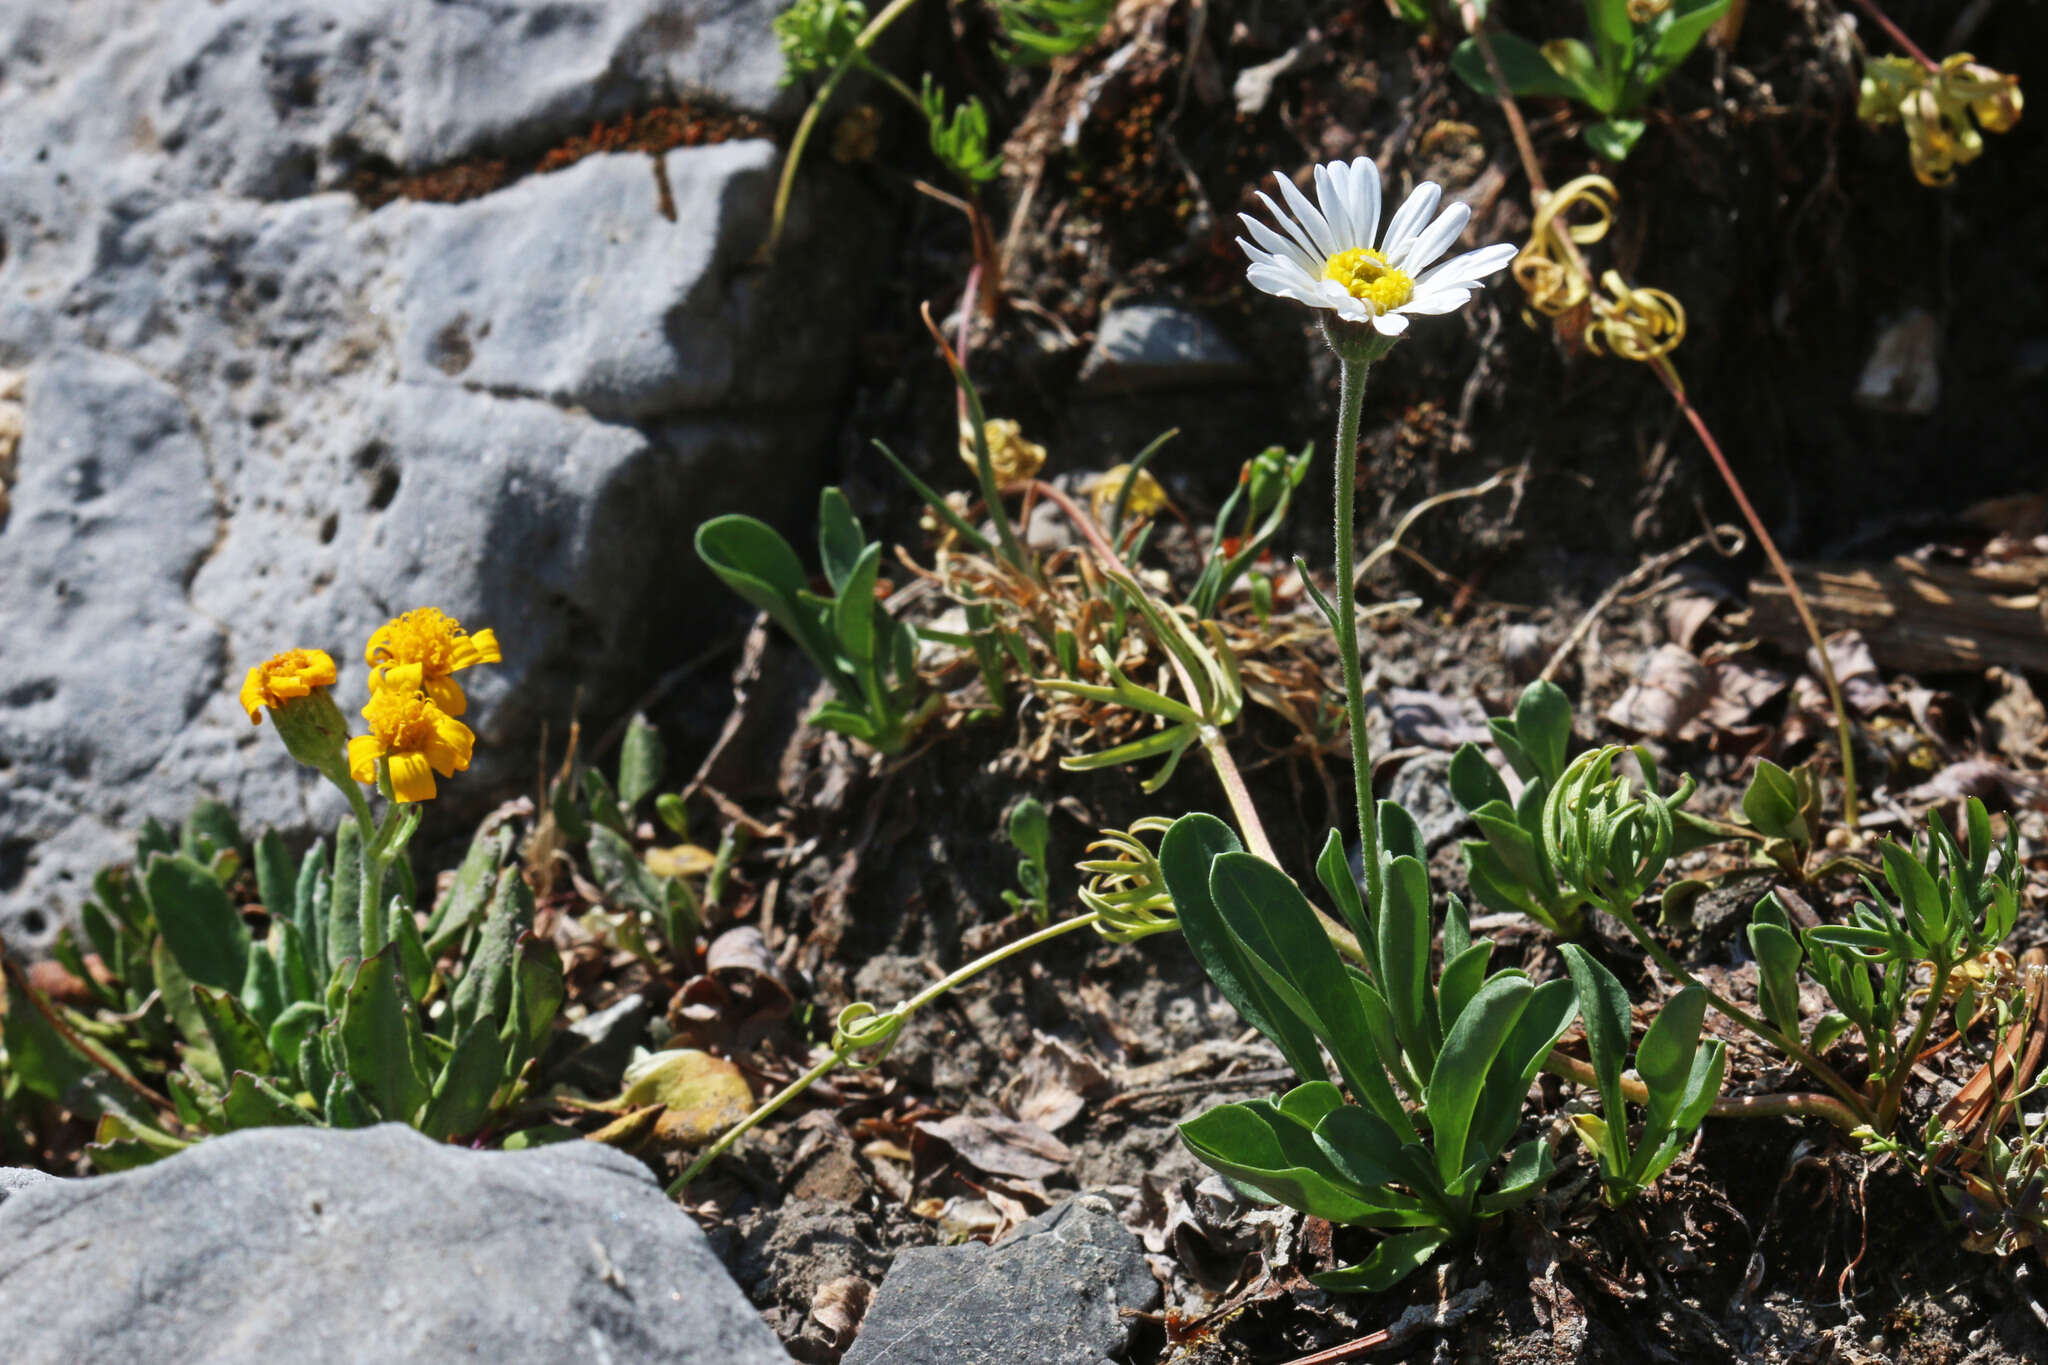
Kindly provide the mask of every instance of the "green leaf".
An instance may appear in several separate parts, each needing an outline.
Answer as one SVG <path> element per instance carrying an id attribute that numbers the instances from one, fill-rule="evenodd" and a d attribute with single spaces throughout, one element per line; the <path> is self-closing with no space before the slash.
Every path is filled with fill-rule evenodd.
<path id="1" fill-rule="evenodd" d="M 736 514 L 709 519 L 698 528 L 694 541 L 700 558 L 731 590 L 776 622 L 809 657 L 822 675 L 831 680 L 842 676 L 834 660 L 835 652 L 817 613 L 803 604 L 798 595 L 805 590 L 806 576 L 793 550 L 773 529 L 756 519 Z"/>
<path id="2" fill-rule="evenodd" d="M 1377 935 L 1365 908 L 1343 839 L 1337 830 L 1332 829 L 1328 834 L 1316 865 L 1317 877 L 1337 906 L 1341 916 L 1354 935 L 1366 956 L 1368 972 L 1376 981 L 1379 977 Z"/>
<path id="3" fill-rule="evenodd" d="M 1689 985 L 1671 997 L 1646 1030 L 1636 1054 L 1636 1069 L 1653 1096 L 1660 1092 L 1676 1093 L 1685 1085 L 1702 1027 L 1706 1002 L 1704 989 Z"/>
<path id="4" fill-rule="evenodd" d="M 566 994 L 565 981 L 558 954 L 553 945 L 528 932 L 520 938 L 514 963 L 512 1007 L 506 1028 L 512 1031 L 516 1055 L 522 1058 L 537 1055 L 551 1031 L 553 1021 Z"/>
<path id="5" fill-rule="evenodd" d="M 415 1004 L 405 986 L 395 944 L 388 946 L 361 964 L 341 1008 L 339 1041 L 344 1070 L 377 1113 L 386 1120 L 412 1124 L 429 1095 L 421 1028 Z"/>
<path id="6" fill-rule="evenodd" d="M 1781 1032 L 1797 1037 L 1799 1030 L 1799 996 L 1797 974 L 1804 954 L 1774 893 L 1764 897 L 1753 910 L 1753 919 L 1746 936 L 1758 964 L 1758 994 L 1767 1020 Z"/>
<path id="7" fill-rule="evenodd" d="M 1621 1084 L 1632 1036 L 1632 1018 L 1627 991 L 1610 971 L 1576 943 L 1561 946 L 1576 993 L 1601 1102 L 1601 1109 L 1611 1125 L 1620 1148 L 1616 1155 L 1616 1166 L 1625 1165 L 1628 1154 L 1626 1144 L 1627 1121 Z"/>
<path id="8" fill-rule="evenodd" d="M 1798 789 L 1790 773 L 1768 759 L 1759 759 L 1754 773 L 1741 799 L 1741 807 L 1752 826 L 1769 838 L 1786 840 L 1802 846 L 1812 843 L 1812 833 L 1801 814 Z"/>
<path id="9" fill-rule="evenodd" d="M 1645 89 L 1653 87 L 1688 56 L 1710 29 L 1729 9 L 1731 0 L 1678 0 L 1668 13 L 1668 21 L 1651 49 L 1642 82 Z"/>
<path id="10" fill-rule="evenodd" d="M 1431 939 L 1428 877 L 1423 865 L 1410 856 L 1395 857 L 1387 868 L 1379 927 L 1380 987 L 1405 1050 L 1421 1076 L 1428 1074 L 1437 1057 L 1437 1039 L 1432 1036 L 1428 976 Z"/>
<path id="11" fill-rule="evenodd" d="M 1554 1164 L 1548 1144 L 1542 1138 L 1535 1138 L 1515 1149 L 1504 1165 L 1495 1191 L 1480 1198 L 1477 1207 L 1481 1216 L 1495 1215 L 1525 1203 L 1536 1195 L 1554 1172 Z"/>
<path id="12" fill-rule="evenodd" d="M 28 998 L 22 982 L 26 979 L 11 972 L 6 975 L 6 1013 L 0 1017 L 0 1045 L 4 1045 L 8 1069 L 3 1077 L 11 1092 L 16 1083 L 41 1098 L 55 1103 L 96 1070 L 93 1064 L 70 1046 Z"/>
<path id="13" fill-rule="evenodd" d="M 1913 853 L 1892 840 L 1885 840 L 1880 849 L 1886 878 L 1895 891 L 1909 932 L 1923 951 L 1944 949 L 1951 928 L 1947 903 L 1928 868 Z"/>
<path id="14" fill-rule="evenodd" d="M 326 925 L 326 959 L 331 981 L 345 961 L 362 957 L 362 832 L 355 819 L 344 817 L 337 828 L 328 915 Z"/>
<path id="15" fill-rule="evenodd" d="M 203 1020 L 203 1024 L 224 1072 L 246 1071 L 269 1075 L 275 1068 L 275 1059 L 267 1043 L 264 1029 L 231 993 L 195 983 L 191 988 Z"/>
<path id="16" fill-rule="evenodd" d="M 1585 141 L 1595 154 L 1609 161 L 1618 162 L 1625 160 L 1646 129 L 1646 124 L 1642 119 L 1614 117 L 1588 126 L 1583 133 Z"/>
<path id="17" fill-rule="evenodd" d="M 450 1008 L 455 1031 L 485 1020 L 494 1028 L 500 1027 L 510 1006 L 512 989 L 511 974 L 519 935 L 533 926 L 534 908 L 531 893 L 516 867 L 501 870 L 475 953 L 453 995 Z"/>
<path id="18" fill-rule="evenodd" d="M 185 858 L 209 868 L 216 864 L 222 854 L 237 853 L 243 842 L 241 832 L 232 810 L 219 800 L 202 800 L 193 810 L 183 826 L 180 842 L 180 852 Z"/>
<path id="19" fill-rule="evenodd" d="M 152 973 L 167 1015 L 184 1045 L 182 1060 L 211 1084 L 224 1086 L 228 1077 L 210 1040 L 206 1014 L 194 997 L 195 984 L 184 972 L 161 936 L 153 942 L 151 957 Z"/>
<path id="20" fill-rule="evenodd" d="M 295 886 L 292 918 L 299 931 L 306 954 L 307 964 L 316 982 L 324 984 L 330 974 L 327 956 L 327 923 L 331 910 L 332 885 L 324 843 L 317 839 L 301 860 Z"/>
<path id="21" fill-rule="evenodd" d="M 1352 1223 L 1372 1216 L 1381 1209 L 1347 1184 L 1301 1126 L 1269 1103 L 1220 1105 L 1178 1126 L 1183 1141 L 1196 1157 L 1233 1180 L 1257 1190 L 1282 1203 L 1334 1223 Z"/>
<path id="22" fill-rule="evenodd" d="M 144 887 L 165 945 L 190 981 L 225 990 L 238 990 L 246 978 L 251 945 L 249 931 L 222 887 L 207 868 L 188 856 L 153 857 L 144 875 Z"/>
<path id="23" fill-rule="evenodd" d="M 232 1129 L 241 1129 L 282 1126 L 319 1126 L 319 1120 L 269 1081 L 245 1071 L 237 1071 L 222 1103 L 228 1126 Z"/>
<path id="24" fill-rule="evenodd" d="M 658 916 L 662 911 L 665 899 L 660 879 L 645 865 L 628 840 L 608 828 L 600 826 L 592 828 L 588 849 L 593 872 L 607 899 L 630 912 Z"/>
<path id="25" fill-rule="evenodd" d="M 1588 92 L 1553 66 L 1537 46 L 1511 33 L 1495 29 L 1488 37 L 1511 91 L 1514 95 L 1588 99 Z M 1477 41 L 1468 37 L 1454 50 L 1451 60 L 1452 70 L 1482 96 L 1494 97 L 1498 94 Z"/>
<path id="26" fill-rule="evenodd" d="M 273 1056 L 277 1071 L 294 1075 L 301 1074 L 300 1056 L 307 1040 L 326 1020 L 325 1007 L 313 1001 L 302 1000 L 287 1007 L 270 1026 L 265 1040 Z"/>
<path id="27" fill-rule="evenodd" d="M 1450 766 L 1449 781 L 1454 798 L 1462 809 L 1469 813 L 1497 800 L 1503 807 L 1512 808 L 1512 796 L 1505 782 L 1476 744 L 1467 741 L 1454 755 Z"/>
<path id="28" fill-rule="evenodd" d="M 1310 905 L 1286 873 L 1250 853 L 1228 852 L 1216 855 L 1210 865 L 1210 894 L 1226 928 L 1248 952 L 1251 964 L 1289 1014 L 1308 1026 L 1329 1050 L 1349 1088 L 1399 1131 L 1408 1128 L 1406 1115 L 1368 1043 L 1370 1028 L 1351 978 Z"/>
<path id="29" fill-rule="evenodd" d="M 337 1073 L 333 1078 L 325 1097 L 323 1110 L 327 1123 L 336 1128 L 349 1129 L 369 1127 L 379 1121 L 379 1117 L 371 1108 L 351 1077 L 345 1073 Z"/>
<path id="30" fill-rule="evenodd" d="M 1466 1151 L 1473 1118 L 1490 1071 L 1535 991 L 1525 977 L 1503 973 L 1487 981 L 1467 1006 L 1449 1033 L 1425 1092 L 1425 1110 L 1431 1130 L 1439 1177 L 1447 1186 L 1472 1162 Z"/>
<path id="31" fill-rule="evenodd" d="M 873 670 L 876 657 L 875 639 L 876 591 L 882 546 L 876 543 L 867 546 L 849 573 L 833 609 L 833 627 L 839 650 L 851 663 L 857 674 Z"/>
<path id="32" fill-rule="evenodd" d="M 1448 1230 L 1428 1229 L 1396 1233 L 1383 1238 L 1366 1259 L 1352 1266 L 1309 1276 L 1310 1281 L 1320 1288 L 1334 1292 L 1379 1293 L 1390 1289 L 1425 1264 L 1450 1237 Z"/>
<path id="33" fill-rule="evenodd" d="M 1036 864 L 1042 864 L 1046 861 L 1050 838 L 1050 822 L 1045 806 L 1036 798 L 1027 796 L 1013 807 L 1008 820 L 1007 831 L 1010 842 Z"/>
<path id="34" fill-rule="evenodd" d="M 1566 766 L 1572 734 L 1572 711 L 1569 699 L 1562 689 L 1547 680 L 1539 679 L 1526 687 L 1518 699 L 1515 714 L 1516 738 L 1546 786 L 1555 787 Z"/>
<path id="35" fill-rule="evenodd" d="M 664 765 L 665 751 L 659 731 L 641 714 L 636 713 L 630 721 L 621 745 L 618 773 L 618 798 L 630 812 L 659 784 Z"/>
<path id="36" fill-rule="evenodd" d="M 1221 821 L 1205 814 L 1187 814 L 1175 821 L 1162 839 L 1158 855 L 1162 873 L 1186 939 L 1199 964 L 1240 1016 L 1276 1045 L 1295 1072 L 1305 1080 L 1328 1079 L 1312 1029 L 1284 1008 L 1249 960 L 1244 947 L 1228 929 L 1210 891 L 1210 867 L 1217 855 L 1242 851 L 1235 833 Z"/>
<path id="37" fill-rule="evenodd" d="M 867 546 L 866 536 L 840 488 L 829 486 L 822 490 L 819 509 L 819 543 L 822 568 L 834 594 L 841 596 Z"/>
<path id="38" fill-rule="evenodd" d="M 265 831 L 255 846 L 254 859 L 259 899 L 273 919 L 293 917 L 297 904 L 296 883 L 297 871 L 281 836 L 272 828 Z"/>
<path id="39" fill-rule="evenodd" d="M 420 1128 L 428 1137 L 444 1141 L 470 1134 L 483 1125 L 490 1113 L 491 1101 L 502 1083 L 511 1049 L 496 1031 L 484 1026 L 473 1026 L 457 1034 L 452 1055 L 435 1084 L 432 1097 L 420 1120 Z"/>

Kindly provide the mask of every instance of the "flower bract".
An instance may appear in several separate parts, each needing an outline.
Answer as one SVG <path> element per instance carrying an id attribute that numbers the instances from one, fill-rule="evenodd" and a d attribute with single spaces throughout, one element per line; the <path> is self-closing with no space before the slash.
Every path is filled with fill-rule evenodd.
<path id="1" fill-rule="evenodd" d="M 1370 325 L 1384 338 L 1404 333 L 1410 316 L 1449 313 L 1464 305 L 1486 277 L 1506 265 L 1517 252 L 1512 244 L 1494 244 L 1433 264 L 1458 239 L 1470 217 L 1470 207 L 1456 201 L 1437 213 L 1441 189 L 1431 181 L 1418 184 L 1380 234 L 1381 188 L 1377 166 L 1367 157 L 1336 161 L 1315 167 L 1316 203 L 1312 204 L 1285 174 L 1275 174 L 1286 209 L 1261 192 L 1258 196 L 1275 218 L 1278 230 L 1245 213 L 1239 216 L 1254 240 L 1237 239 L 1252 263 L 1247 272 L 1248 281 L 1264 292 L 1330 311 L 1346 321 Z"/>
<path id="2" fill-rule="evenodd" d="M 370 699 L 362 712 L 371 733 L 348 740 L 347 758 L 351 775 L 357 782 L 375 782 L 378 759 L 388 759 L 392 796 L 401 803 L 430 799 L 436 795 L 435 772 L 446 778 L 469 767 L 475 738 L 470 729 L 438 706 L 426 692 L 394 682 L 394 678 L 417 677 L 413 666 L 386 671 L 383 684 L 372 688 Z"/>
<path id="3" fill-rule="evenodd" d="M 458 621 L 436 608 L 426 607 L 404 613 L 377 630 L 369 640 L 364 657 L 373 668 L 372 689 L 399 683 L 423 692 L 448 716 L 461 716 L 467 708 L 465 694 L 449 675 L 476 664 L 500 662 L 502 655 L 493 630 L 485 629 L 472 634 L 465 632 Z M 406 666 L 417 666 L 417 677 L 400 677 Z"/>

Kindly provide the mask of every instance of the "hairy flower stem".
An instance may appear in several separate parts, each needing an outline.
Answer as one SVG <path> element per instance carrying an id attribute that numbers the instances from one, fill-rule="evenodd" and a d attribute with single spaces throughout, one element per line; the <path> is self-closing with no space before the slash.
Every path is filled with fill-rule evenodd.
<path id="1" fill-rule="evenodd" d="M 698 1175 L 746 1134 L 829 1073 L 848 1062 L 849 1058 L 869 1044 L 849 1040 L 827 1052 L 825 1057 L 753 1111 L 700 1154 L 667 1188 L 669 1198 L 680 1198 Z M 954 971 L 889 1012 L 897 1025 L 887 1035 L 891 1041 L 913 1013 L 1001 961 L 1076 929 L 1097 924 L 1102 918 L 1100 912 L 1091 912 L 1039 930 L 1005 946 L 999 947 Z"/>
<path id="2" fill-rule="evenodd" d="M 1366 906 L 1376 916 L 1382 903 L 1383 886 L 1356 622 L 1355 554 L 1356 446 L 1366 382 L 1375 347 L 1340 344 L 1336 330 L 1325 328 L 1341 364 L 1340 394 L 1334 453 L 1334 544 L 1337 599 L 1334 625 L 1345 690 L 1359 840 L 1366 881 Z"/>
<path id="3" fill-rule="evenodd" d="M 1873 1123 L 1873 1116 L 1866 1098 L 1821 1059 L 1794 1038 L 1782 1033 L 1704 984 L 1658 944 L 1632 912 L 1606 904 L 1601 906 L 1625 926 L 1643 949 L 1666 974 L 1685 985 L 1697 987 L 1716 1010 L 1795 1061 L 1842 1099 L 1857 1118 L 1856 1126 Z"/>

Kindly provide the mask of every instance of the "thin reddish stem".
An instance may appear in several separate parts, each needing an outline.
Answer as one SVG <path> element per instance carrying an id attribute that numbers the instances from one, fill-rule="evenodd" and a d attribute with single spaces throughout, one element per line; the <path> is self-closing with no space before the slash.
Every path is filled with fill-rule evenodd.
<path id="1" fill-rule="evenodd" d="M 1930 72 L 1939 71 L 1939 64 L 1910 39 L 1878 6 L 1874 0 L 1855 0 L 1856 4 L 1871 18 L 1900 49 L 1923 65 Z"/>

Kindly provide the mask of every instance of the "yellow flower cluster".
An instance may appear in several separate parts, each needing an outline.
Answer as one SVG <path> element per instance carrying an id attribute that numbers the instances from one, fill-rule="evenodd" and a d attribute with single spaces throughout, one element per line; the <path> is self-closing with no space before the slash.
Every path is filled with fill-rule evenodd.
<path id="1" fill-rule="evenodd" d="M 984 422 L 983 433 L 998 487 L 1033 478 L 1044 465 L 1048 454 L 1045 447 L 1024 437 L 1020 423 L 1012 419 L 992 419 Z M 979 470 L 979 459 L 972 424 L 963 419 L 960 425 L 960 456 L 970 470 Z"/>
<path id="2" fill-rule="evenodd" d="M 466 711 L 466 696 L 451 674 L 477 664 L 499 662 L 503 656 L 493 630 L 469 634 L 445 612 L 429 607 L 402 614 L 372 634 L 364 654 L 370 669 L 370 698 L 362 713 L 370 733 L 346 739 L 345 764 L 354 782 L 375 783 L 380 759 L 387 765 L 393 798 L 402 803 L 430 799 L 436 795 L 435 773 L 447 778 L 469 767 L 475 734 L 457 718 Z M 325 690 L 337 681 L 333 658 L 319 650 L 293 649 L 248 670 L 239 698 L 252 723 L 259 723 L 264 710 L 270 710 L 294 755 L 326 772 L 341 756 L 342 726 L 320 722 L 334 710 Z"/>
<path id="3" fill-rule="evenodd" d="M 1868 59 L 1860 85 L 1858 117 L 1876 127 L 1895 122 L 1902 124 L 1908 138 L 1910 164 L 1921 184 L 1932 187 L 1949 184 L 1957 167 L 1975 160 L 1984 149 L 1979 129 L 2000 134 L 2011 129 L 2020 118 L 2024 101 L 2017 78 L 1977 63 L 1969 53 L 1955 53 L 1943 59 L 1933 71 L 1909 58 L 1886 56 Z"/>

